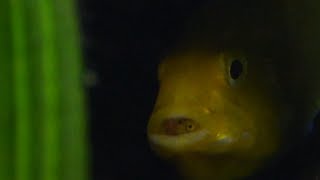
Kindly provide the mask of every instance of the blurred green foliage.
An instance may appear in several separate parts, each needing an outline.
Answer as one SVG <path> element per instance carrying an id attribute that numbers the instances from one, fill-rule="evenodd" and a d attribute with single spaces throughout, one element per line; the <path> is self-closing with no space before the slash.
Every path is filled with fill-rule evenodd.
<path id="1" fill-rule="evenodd" d="M 88 180 L 88 157 L 85 101 L 82 81 L 81 80 L 82 68 L 80 38 L 77 16 L 76 5 L 73 0 L 0 0 L 0 180 Z"/>

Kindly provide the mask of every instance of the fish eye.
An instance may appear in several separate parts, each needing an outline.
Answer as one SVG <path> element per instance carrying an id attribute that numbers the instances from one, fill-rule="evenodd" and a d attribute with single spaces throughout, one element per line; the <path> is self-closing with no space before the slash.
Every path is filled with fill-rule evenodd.
<path id="1" fill-rule="evenodd" d="M 244 69 L 243 64 L 239 59 L 235 59 L 233 60 L 232 60 L 229 71 L 230 75 L 233 80 L 235 80 L 239 78 L 243 72 Z"/>
<path id="2" fill-rule="evenodd" d="M 246 57 L 242 55 L 237 55 L 237 57 L 236 57 L 232 55 L 234 57 L 227 57 L 227 63 L 226 70 L 227 76 L 228 81 L 231 86 L 238 86 L 245 78 L 247 74 L 247 66 L 248 62 Z"/>

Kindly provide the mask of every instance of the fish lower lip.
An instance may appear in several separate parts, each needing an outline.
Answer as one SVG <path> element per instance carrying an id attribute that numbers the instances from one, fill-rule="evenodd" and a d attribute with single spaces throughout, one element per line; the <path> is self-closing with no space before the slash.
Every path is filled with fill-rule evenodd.
<path id="1" fill-rule="evenodd" d="M 155 134 L 149 135 L 149 141 L 153 144 L 169 150 L 176 151 L 182 150 L 187 147 L 196 143 L 202 140 L 208 136 L 209 132 L 205 130 L 202 130 L 194 132 L 175 136 L 165 135 L 159 134 Z"/>

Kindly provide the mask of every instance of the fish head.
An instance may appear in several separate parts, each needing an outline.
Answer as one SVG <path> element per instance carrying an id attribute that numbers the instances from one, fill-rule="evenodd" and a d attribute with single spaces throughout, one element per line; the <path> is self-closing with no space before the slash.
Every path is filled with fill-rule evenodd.
<path id="1" fill-rule="evenodd" d="M 279 148 L 281 132 L 281 123 L 288 115 L 285 110 L 277 80 L 274 67 L 269 67 L 268 60 L 261 58 L 247 55 L 243 52 L 227 50 L 207 53 L 199 52 L 177 54 L 170 56 L 159 65 L 159 78 L 160 88 L 153 112 L 148 123 L 148 137 L 152 148 L 161 156 L 168 158 L 176 158 L 187 157 L 192 154 L 210 157 L 214 157 L 227 154 L 231 156 L 246 157 L 253 159 L 263 159 L 274 153 Z"/>
<path id="2" fill-rule="evenodd" d="M 276 156 L 282 148 L 291 142 L 292 134 L 298 134 L 298 130 L 302 129 L 301 121 L 303 113 L 298 117 L 296 111 L 303 111 L 299 107 L 304 107 L 305 98 L 303 88 L 306 80 L 304 71 L 300 70 L 301 62 L 295 52 L 280 11 L 275 11 L 279 6 L 261 4 L 261 2 L 253 1 L 243 7 L 223 1 L 214 1 L 214 5 L 205 7 L 190 23 L 187 27 L 186 33 L 181 35 L 176 47 L 160 64 L 158 68 L 158 74 L 160 87 L 156 102 L 148 124 L 147 131 L 149 141 L 153 150 L 160 156 L 174 161 L 185 167 L 183 171 L 197 173 L 194 179 L 202 179 L 200 174 L 213 174 L 210 179 L 220 179 L 215 175 L 220 173 L 222 177 L 230 172 L 234 172 L 240 176 L 248 174 L 268 160 Z"/>

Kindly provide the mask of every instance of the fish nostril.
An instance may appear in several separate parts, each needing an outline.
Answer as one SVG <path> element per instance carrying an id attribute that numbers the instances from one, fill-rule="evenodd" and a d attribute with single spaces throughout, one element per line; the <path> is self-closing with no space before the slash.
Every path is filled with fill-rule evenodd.
<path id="1" fill-rule="evenodd" d="M 181 117 L 178 117 L 174 118 L 169 118 L 163 121 L 163 126 L 165 134 L 170 135 L 178 135 L 187 133 L 195 131 L 198 127 L 198 124 L 193 120 L 189 118 Z"/>

